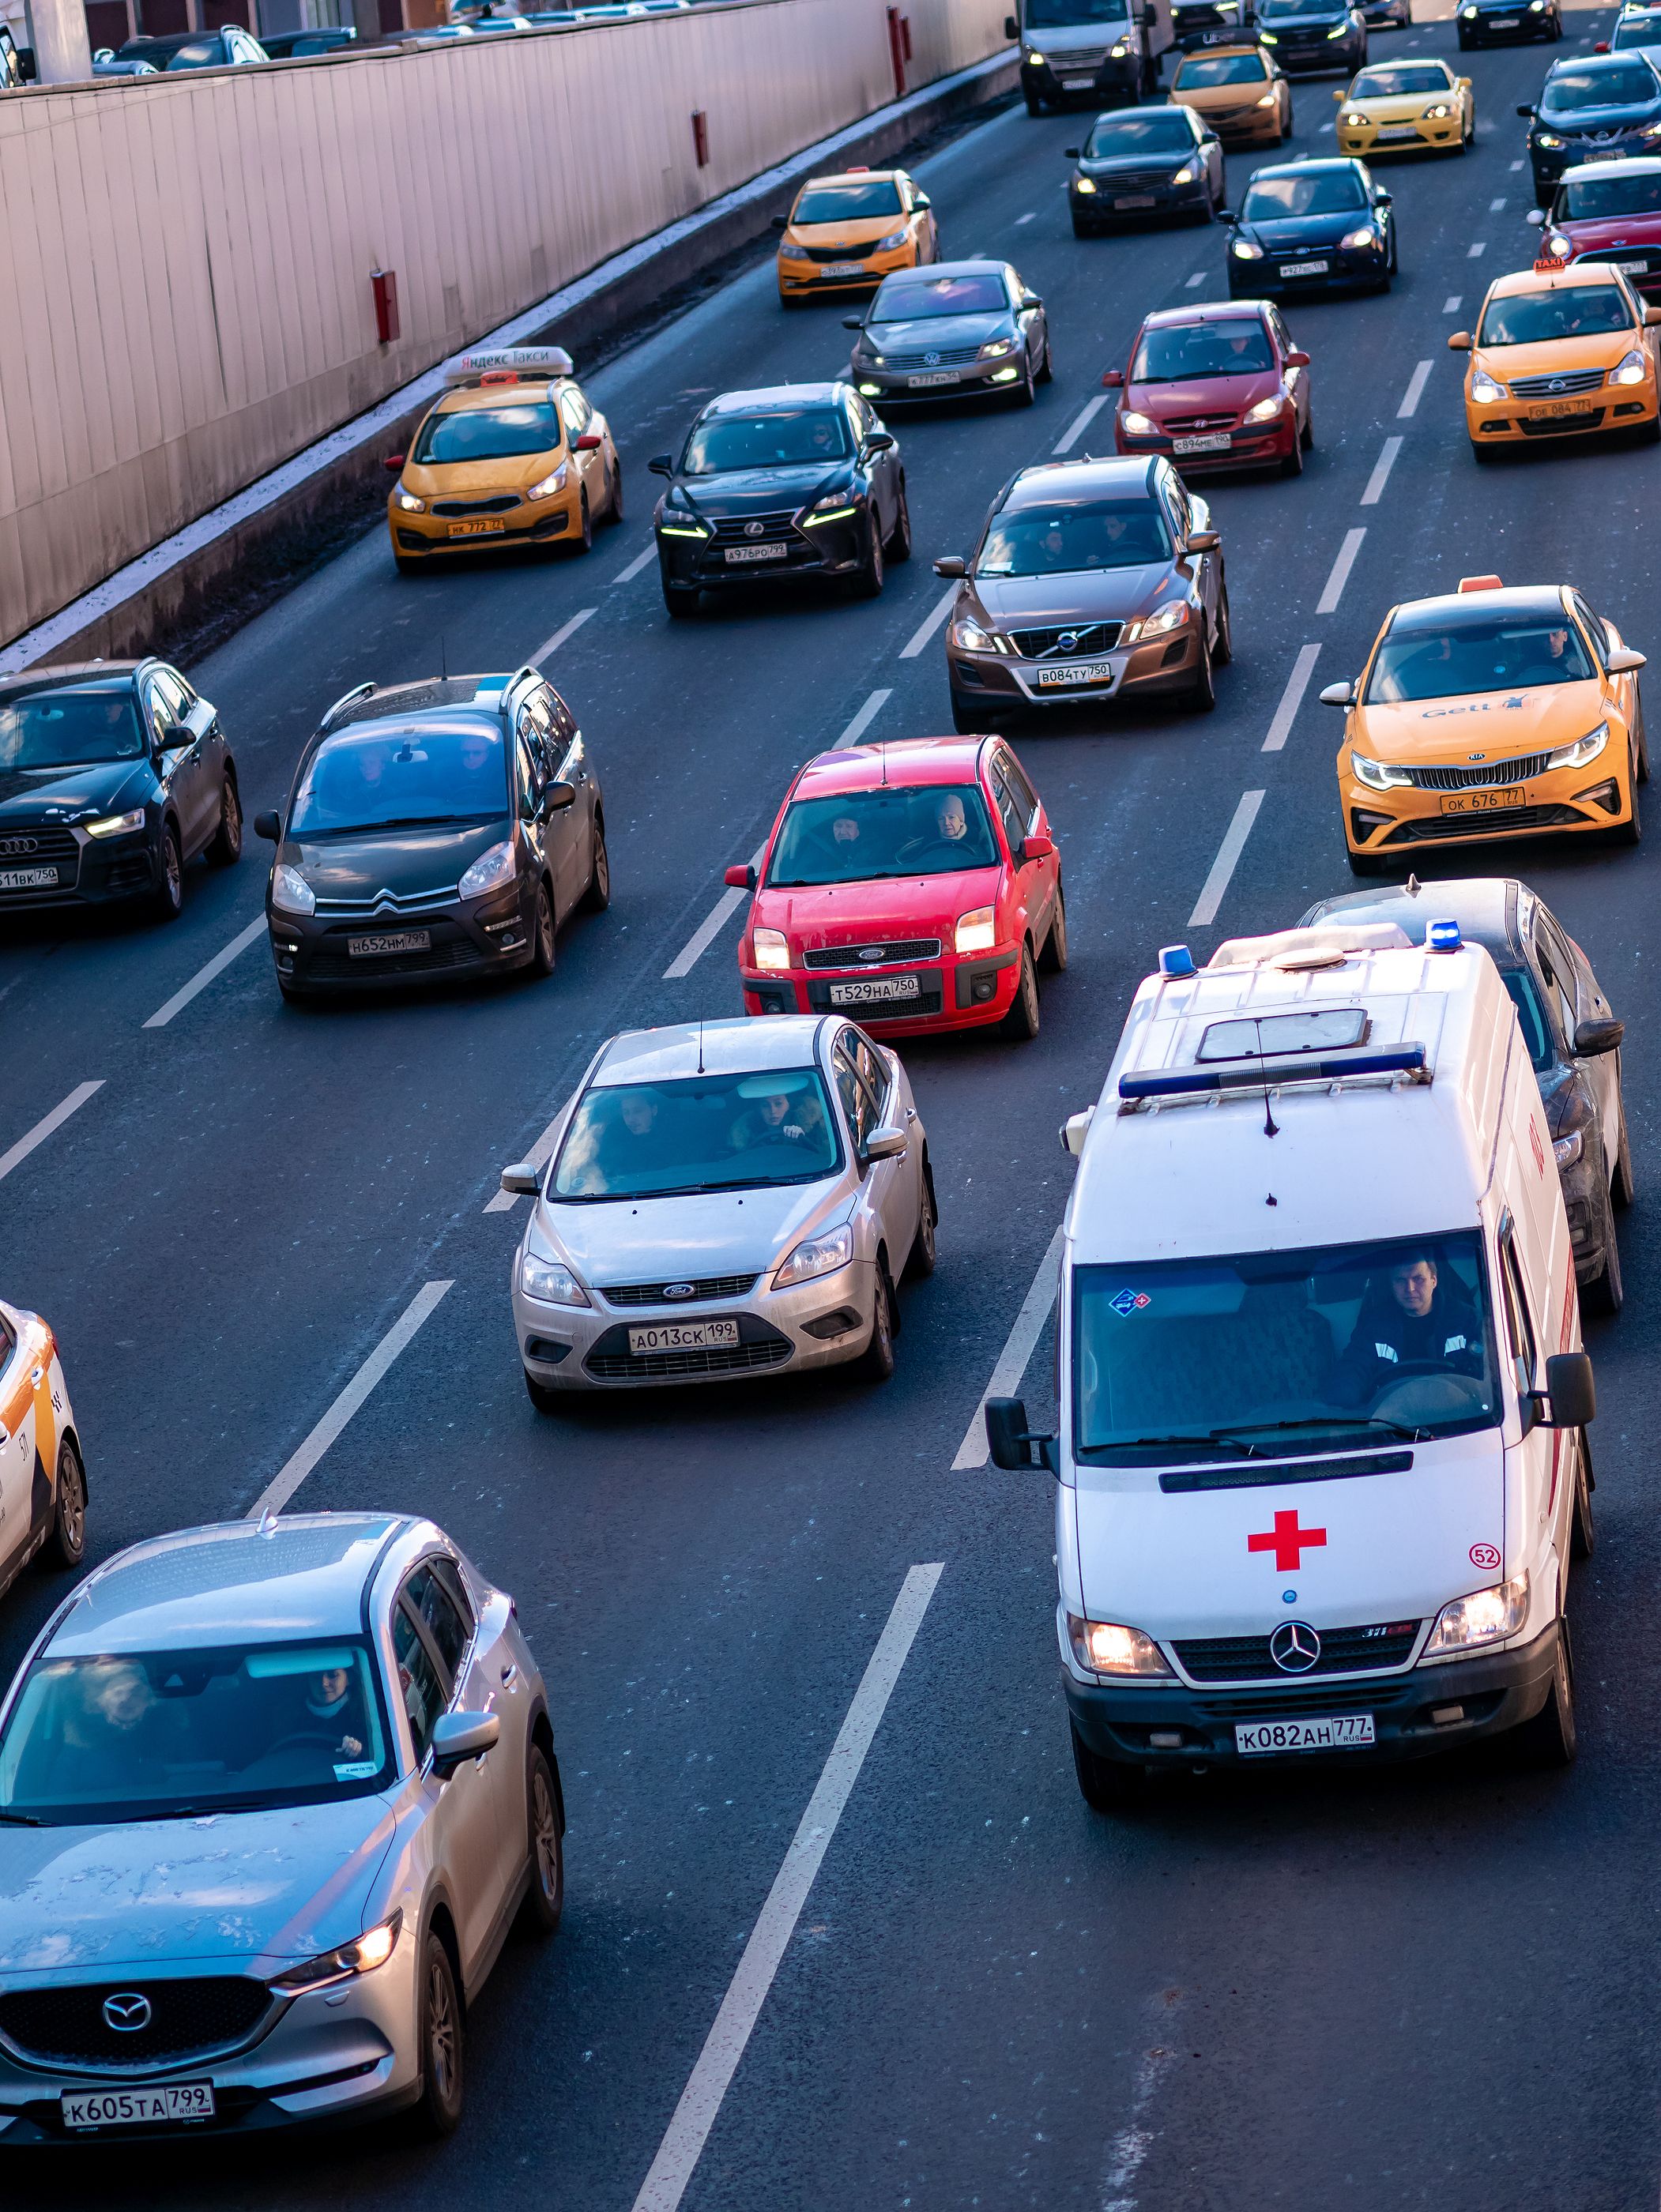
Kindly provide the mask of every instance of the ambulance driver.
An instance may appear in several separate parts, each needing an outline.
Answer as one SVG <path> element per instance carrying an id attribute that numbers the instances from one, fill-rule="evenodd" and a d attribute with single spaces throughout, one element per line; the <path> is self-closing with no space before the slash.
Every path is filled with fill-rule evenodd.
<path id="1" fill-rule="evenodd" d="M 1337 1362 L 1326 1395 L 1336 1404 L 1368 1405 L 1404 1368 L 1434 1369 L 1479 1379 L 1485 1370 L 1484 1332 L 1480 1318 L 1452 1275 L 1443 1284 L 1433 1253 L 1409 1249 L 1369 1283 L 1350 1342 Z"/>

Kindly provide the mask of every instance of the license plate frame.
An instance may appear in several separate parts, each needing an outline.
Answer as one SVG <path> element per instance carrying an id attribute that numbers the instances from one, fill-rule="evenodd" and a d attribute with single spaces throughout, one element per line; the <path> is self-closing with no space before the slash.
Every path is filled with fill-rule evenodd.
<path id="1" fill-rule="evenodd" d="M 506 529 L 505 520 L 498 517 L 453 521 L 448 526 L 447 536 L 452 540 L 479 538 L 503 534 Z"/>
<path id="2" fill-rule="evenodd" d="M 393 957 L 399 954 L 429 951 L 431 947 L 431 933 L 427 927 L 403 931 L 378 933 L 373 935 L 348 937 L 348 954 L 350 958 L 371 958 Z"/>
<path id="3" fill-rule="evenodd" d="M 912 389 L 933 388 L 957 385 L 961 381 L 960 373 L 954 368 L 907 375 L 907 387 Z"/>
<path id="4" fill-rule="evenodd" d="M 56 887 L 60 880 L 60 872 L 57 866 L 41 866 L 0 870 L 0 890 L 21 890 Z"/>
<path id="5" fill-rule="evenodd" d="M 724 550 L 725 562 L 729 565 L 750 565 L 787 557 L 790 549 L 786 542 L 770 542 L 764 544 L 730 546 Z"/>
<path id="6" fill-rule="evenodd" d="M 1601 410 L 1596 401 L 1583 397 L 1572 399 L 1530 404 L 1527 411 L 1530 421 L 1571 421 L 1597 416 Z"/>
<path id="7" fill-rule="evenodd" d="M 1157 206 L 1157 196 L 1151 192 L 1113 196 L 1112 205 L 1115 211 L 1134 211 L 1151 210 Z"/>
<path id="8" fill-rule="evenodd" d="M 1234 1732 L 1237 1754 L 1245 1757 L 1370 1747 L 1377 1743 L 1374 1716 L 1370 1713 L 1302 1717 L 1284 1719 L 1237 1723 Z"/>
<path id="9" fill-rule="evenodd" d="M 1277 275 L 1282 279 L 1330 273 L 1330 262 L 1329 258 L 1314 258 L 1300 261 L 1283 263 L 1278 266 Z"/>
<path id="10" fill-rule="evenodd" d="M 827 994 L 833 1007 L 918 1001 L 922 994 L 921 978 L 915 974 L 869 977 L 830 982 Z"/>
<path id="11" fill-rule="evenodd" d="M 714 1318 L 699 1321 L 630 1327 L 627 1332 L 630 1357 L 646 1357 L 681 1351 L 737 1347 L 740 1341 L 738 1321 L 734 1318 Z"/>
<path id="12" fill-rule="evenodd" d="M 1445 795 L 1441 799 L 1440 811 L 1445 816 L 1463 817 L 1510 811 L 1527 805 L 1527 785 L 1524 784 Z"/>
<path id="13" fill-rule="evenodd" d="M 1068 691 L 1088 688 L 1096 689 L 1110 687 L 1116 673 L 1111 661 L 1089 661 L 1038 668 L 1036 672 L 1036 687 L 1040 690 Z"/>
<path id="14" fill-rule="evenodd" d="M 1497 31 L 1516 29 L 1518 26 L 1519 18 L 1515 17 L 1508 18 L 1489 18 L 1486 23 L 1479 23 L 1479 27 Z"/>
<path id="15" fill-rule="evenodd" d="M 1097 80 L 1094 75 L 1064 77 L 1061 80 L 1062 88 L 1068 90 L 1094 90 Z"/>
<path id="16" fill-rule="evenodd" d="M 859 260 L 846 260 L 824 264 L 821 273 L 827 277 L 839 277 L 859 276 L 867 274 L 866 264 Z"/>
<path id="17" fill-rule="evenodd" d="M 1378 127 L 1377 137 L 1379 141 L 1403 141 L 1415 138 L 1420 136 L 1417 126 L 1411 123 L 1402 124 L 1382 125 Z"/>
<path id="18" fill-rule="evenodd" d="M 1172 438 L 1172 458 L 1180 458 L 1212 453 L 1226 453 L 1232 449 L 1232 434 L 1228 433 L 1212 433 Z"/>
<path id="19" fill-rule="evenodd" d="M 1646 258 L 1638 260 L 1619 260 L 1613 263 L 1613 266 L 1620 272 L 1631 276 L 1649 275 L 1651 271 L 1649 261 Z"/>
<path id="20" fill-rule="evenodd" d="M 88 2135 L 115 2128 L 172 2124 L 186 2126 L 217 2117 L 214 2090 L 210 2081 L 158 2085 L 136 2089 L 104 2089 L 63 2094 L 59 2106 L 64 2126 L 78 2135 Z M 87 2108 L 110 2106 L 137 2108 L 92 2114 Z"/>

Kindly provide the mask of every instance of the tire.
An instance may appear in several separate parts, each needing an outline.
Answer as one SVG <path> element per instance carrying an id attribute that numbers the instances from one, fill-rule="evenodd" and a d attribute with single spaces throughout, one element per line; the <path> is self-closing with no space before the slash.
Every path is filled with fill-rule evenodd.
<path id="1" fill-rule="evenodd" d="M 885 1261 L 879 1257 L 877 1293 L 871 1337 L 866 1348 L 852 1364 L 855 1373 L 864 1382 L 882 1382 L 891 1379 L 895 1369 L 895 1295 Z"/>
<path id="2" fill-rule="evenodd" d="M 1209 713 L 1215 709 L 1216 697 L 1212 651 L 1202 630 L 1200 643 L 1199 663 L 1191 691 L 1189 702 L 1195 712 Z"/>
<path id="3" fill-rule="evenodd" d="M 593 541 L 593 525 L 585 490 L 580 499 L 580 526 L 576 538 L 568 541 L 572 551 L 586 555 L 592 551 Z"/>
<path id="4" fill-rule="evenodd" d="M 1083 239 L 1096 234 L 1098 226 L 1086 222 L 1075 213 L 1072 216 L 1072 229 L 1075 239 Z"/>
<path id="5" fill-rule="evenodd" d="M 1226 581 L 1221 584 L 1215 637 L 1213 647 L 1213 665 L 1225 665 L 1232 660 L 1232 617 Z"/>
<path id="6" fill-rule="evenodd" d="M 545 878 L 538 883 L 532 916 L 530 966 L 532 973 L 539 978 L 545 978 L 553 972 L 556 958 L 556 923 L 551 894 Z"/>
<path id="7" fill-rule="evenodd" d="M 885 547 L 886 560 L 891 564 L 901 564 L 910 559 L 912 550 L 912 534 L 907 495 L 902 483 L 895 526 Z"/>
<path id="8" fill-rule="evenodd" d="M 1623 846 L 1634 846 L 1640 844 L 1642 836 L 1641 811 L 1638 792 L 1639 781 L 1635 763 L 1631 765 L 1631 807 L 1629 819 L 1605 833 L 1609 842 Z"/>
<path id="9" fill-rule="evenodd" d="M 620 459 L 613 446 L 610 457 L 611 461 L 611 495 L 606 512 L 605 520 L 608 526 L 620 525 L 624 519 L 624 495 Z"/>
<path id="10" fill-rule="evenodd" d="M 1044 112 L 1044 102 L 1035 94 L 1028 92 L 1024 94 L 1025 108 L 1029 117 L 1035 118 L 1041 116 Z"/>
<path id="11" fill-rule="evenodd" d="M 885 569 L 883 546 L 878 525 L 873 514 L 867 520 L 868 542 L 866 560 L 849 584 L 852 596 L 861 599 L 874 599 L 881 595 L 885 580 Z"/>
<path id="12" fill-rule="evenodd" d="M 1030 944 L 1023 947 L 1018 988 L 1011 1006 L 999 1025 L 1001 1035 L 1015 1041 L 1030 1041 L 1039 1033 L 1041 1016 L 1036 965 Z"/>
<path id="13" fill-rule="evenodd" d="M 1280 462 L 1280 471 L 1285 477 L 1296 477 L 1303 474 L 1305 465 L 1305 448 L 1300 436 L 1294 438 L 1292 452 Z"/>
<path id="14" fill-rule="evenodd" d="M 1011 396 L 1012 404 L 1018 409 L 1031 408 L 1036 402 L 1036 379 L 1030 358 L 1025 362 L 1022 380 L 1013 387 Z"/>
<path id="15" fill-rule="evenodd" d="M 1300 435 L 1300 442 L 1305 453 L 1313 449 L 1312 411 L 1306 415 Z"/>
<path id="16" fill-rule="evenodd" d="M 419 573 L 423 564 L 421 558 L 394 553 L 395 571 L 401 576 L 409 577 Z"/>
<path id="17" fill-rule="evenodd" d="M 1620 1139 L 1617 1148 L 1615 1165 L 1611 1184 L 1611 1204 L 1616 1210 L 1624 1211 L 1634 1201 L 1635 1189 L 1629 1139 L 1622 1097 Z"/>
<path id="18" fill-rule="evenodd" d="M 1591 1496 L 1592 1484 L 1585 1431 L 1579 1432 L 1574 1497 L 1570 1532 L 1570 1554 L 1573 1560 L 1591 1558 L 1595 1549 L 1596 1536 Z"/>
<path id="19" fill-rule="evenodd" d="M 441 1936 L 430 1929 L 426 1935 L 419 1970 L 418 2046 L 422 2066 L 422 2087 L 413 2115 L 415 2131 L 428 2141 L 453 2135 L 461 2118 L 465 2095 L 465 2060 L 462 2012 L 453 1966 Z"/>
<path id="20" fill-rule="evenodd" d="M 160 880 L 153 896 L 154 908 L 159 918 L 167 922 L 177 920 L 183 906 L 182 864 L 179 832 L 171 822 L 163 824 L 160 856 L 161 864 Z"/>
<path id="21" fill-rule="evenodd" d="M 1041 969 L 1050 973 L 1064 972 L 1068 964 L 1068 943 L 1064 893 L 1058 882 L 1056 903 L 1043 946 L 1040 953 L 1038 964 Z"/>
<path id="22" fill-rule="evenodd" d="M 595 913 L 603 912 L 609 907 L 611 894 L 608 851 L 606 845 L 603 819 L 597 819 L 594 827 L 591 878 L 581 902 L 585 911 Z"/>
<path id="23" fill-rule="evenodd" d="M 1640 694 L 1637 700 L 1637 711 L 1638 730 L 1636 745 L 1637 771 L 1637 781 L 1641 787 L 1650 781 L 1650 767 L 1647 749 L 1646 730 L 1645 726 Z"/>
<path id="24" fill-rule="evenodd" d="M 1463 52 L 1470 50 L 1473 41 L 1462 31 L 1457 33 L 1457 42 L 1458 49 Z"/>
<path id="25" fill-rule="evenodd" d="M 1531 1768 L 1550 1770 L 1565 1768 L 1573 1763 L 1579 1745 L 1574 1709 L 1574 1680 L 1572 1646 L 1567 1621 L 1559 1621 L 1559 1648 L 1546 1703 L 1542 1711 L 1512 1731 L 1514 1748 L 1519 1762 Z"/>
<path id="26" fill-rule="evenodd" d="M 545 1940 L 557 1931 L 562 1917 L 563 1897 L 563 1867 L 558 1792 L 546 1752 L 533 1744 L 528 1761 L 526 1787 L 527 1844 L 530 1880 L 519 1918 L 524 1933 Z"/>
<path id="27" fill-rule="evenodd" d="M 666 611 L 672 619 L 684 620 L 695 618 L 698 613 L 700 596 L 697 587 L 685 587 L 671 585 L 666 581 L 661 588 Z"/>
<path id="28" fill-rule="evenodd" d="M 223 778 L 220 823 L 205 852 L 209 864 L 216 867 L 227 867 L 238 862 L 242 850 L 243 823 L 235 774 L 228 767 Z"/>
<path id="29" fill-rule="evenodd" d="M 538 1414 L 550 1415 L 557 1411 L 559 1394 L 551 1387 L 542 1382 L 526 1370 L 523 1371 L 527 1395 Z"/>
<path id="30" fill-rule="evenodd" d="M 71 1571 L 81 1565 L 85 1553 L 87 1490 L 84 1469 L 74 1442 L 65 1435 L 59 1444 L 51 1529 L 40 1556 L 44 1566 Z"/>
<path id="31" fill-rule="evenodd" d="M 1092 1811 L 1106 1815 L 1131 1810 L 1144 1801 L 1147 1793 L 1147 1778 L 1144 1769 L 1101 1759 L 1083 1742 L 1075 1726 L 1069 1722 L 1074 1770 L 1080 1794 Z"/>
<path id="32" fill-rule="evenodd" d="M 918 1227 L 905 1268 L 906 1276 L 917 1279 L 932 1274 L 936 1267 L 938 1214 L 931 1172 L 925 1157 L 922 1183 L 922 1201 Z"/>
<path id="33" fill-rule="evenodd" d="M 1636 446 L 1646 447 L 1661 443 L 1661 415 L 1640 425 L 1632 434 L 1632 442 Z"/>
<path id="34" fill-rule="evenodd" d="M 1348 849 L 1346 855 L 1350 872 L 1358 877 L 1372 878 L 1382 872 L 1385 864 L 1383 859 L 1368 854 L 1360 854 Z"/>
<path id="35" fill-rule="evenodd" d="M 1037 383 L 1047 385 L 1053 381 L 1053 351 L 1049 334 L 1047 330 L 1043 364 L 1037 374 Z"/>
<path id="36" fill-rule="evenodd" d="M 1601 1262 L 1597 1273 L 1579 1286 L 1579 1297 L 1583 1312 L 1612 1317 L 1621 1312 L 1624 1296 L 1622 1269 L 1611 1203 L 1607 1197 L 1602 1208 Z"/>
<path id="37" fill-rule="evenodd" d="M 1500 454 L 1497 449 L 1486 447 L 1475 441 L 1471 441 L 1471 449 L 1474 459 L 1479 465 L 1493 465 L 1500 459 Z"/>

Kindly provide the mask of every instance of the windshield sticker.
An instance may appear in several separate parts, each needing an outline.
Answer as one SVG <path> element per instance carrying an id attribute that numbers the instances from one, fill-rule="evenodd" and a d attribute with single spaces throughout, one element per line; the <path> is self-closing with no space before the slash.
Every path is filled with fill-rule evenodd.
<path id="1" fill-rule="evenodd" d="M 1152 1303 L 1150 1295 L 1145 1292 L 1132 1291 L 1127 1287 L 1117 1293 L 1108 1304 L 1110 1308 L 1122 1318 L 1128 1318 L 1148 1306 Z"/>
<path id="2" fill-rule="evenodd" d="M 334 1778 L 342 1781 L 368 1778 L 376 1774 L 379 1770 L 377 1761 L 355 1761 L 344 1763 L 336 1763 L 333 1767 Z"/>

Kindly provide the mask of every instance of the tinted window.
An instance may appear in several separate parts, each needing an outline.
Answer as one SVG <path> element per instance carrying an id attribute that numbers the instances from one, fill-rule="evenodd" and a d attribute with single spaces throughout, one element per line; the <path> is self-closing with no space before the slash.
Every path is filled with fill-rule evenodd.
<path id="1" fill-rule="evenodd" d="M 791 220 L 797 224 L 844 222 L 900 213 L 903 210 L 897 185 L 891 179 L 873 180 L 806 186 L 796 203 Z"/>
<path id="2" fill-rule="evenodd" d="M 1102 159 L 1121 155 L 1140 154 L 1182 155 L 1193 151 L 1196 139 L 1186 110 L 1146 108 L 1129 111 L 1099 119 L 1092 131 L 1084 149 L 1086 158 Z"/>
<path id="3" fill-rule="evenodd" d="M 1525 344 L 1583 335 L 1611 333 L 1634 326 L 1638 318 L 1618 285 L 1577 285 L 1553 290 L 1490 299 L 1484 310 L 1476 341 L 1481 347 Z"/>
<path id="4" fill-rule="evenodd" d="M 423 726 L 399 732 L 367 726 L 325 740 L 307 766 L 288 827 L 290 836 L 321 836 L 380 826 L 479 820 L 507 813 L 507 777 L 501 731 L 480 723 L 459 726 Z"/>
<path id="5" fill-rule="evenodd" d="M 1171 543 L 1158 502 L 1148 499 L 1118 501 L 1083 498 L 1075 501 L 1007 510 L 994 518 L 975 563 L 977 576 L 1024 576 L 1135 566 L 1169 560 Z"/>
<path id="6" fill-rule="evenodd" d="M 118 690 L 47 690 L 0 702 L 0 774 L 16 769 L 45 769 L 140 757 L 144 747 L 131 685 Z"/>
<path id="7" fill-rule="evenodd" d="M 547 404 L 521 404 L 429 415 L 409 455 L 411 462 L 434 465 L 529 456 L 553 450 L 562 443 L 557 409 Z"/>
<path id="8" fill-rule="evenodd" d="M 1172 82 L 1173 90 L 1195 89 L 1258 82 L 1268 77 L 1269 70 L 1264 58 L 1259 54 L 1239 54 L 1216 57 L 1190 56 L 1181 64 Z"/>
<path id="9" fill-rule="evenodd" d="M 593 1200 L 744 1188 L 816 1180 L 833 1171 L 841 1154 L 823 1082 L 817 1068 L 801 1068 L 744 1074 L 712 1075 L 590 1089 L 583 1097 L 563 1140 L 547 1193 L 551 1200 Z"/>
<path id="10" fill-rule="evenodd" d="M 1242 206 L 1242 219 L 1248 222 L 1285 220 L 1305 216 L 1343 213 L 1365 208 L 1368 203 L 1360 177 L 1350 169 L 1256 177 L 1248 187 Z"/>
<path id="11" fill-rule="evenodd" d="M 773 410 L 752 416 L 723 415 L 709 418 L 694 427 L 680 465 L 682 472 L 691 476 L 759 468 L 810 465 L 847 457 L 852 451 L 844 417 L 838 409 L 818 408 Z"/>
<path id="12" fill-rule="evenodd" d="M 1611 106 L 1646 105 L 1656 100 L 1661 93 L 1654 73 L 1642 64 L 1635 63 L 1603 70 L 1569 68 L 1547 79 L 1540 105 L 1556 112 L 1571 112 Z"/>
<path id="13" fill-rule="evenodd" d="M 459 1674 L 471 1632 L 448 1589 L 444 1586 L 431 1565 L 423 1565 L 410 1577 L 405 1591 L 411 1606 L 431 1635 L 453 1681 Z"/>
<path id="14" fill-rule="evenodd" d="M 923 279 L 911 274 L 885 280 L 876 295 L 868 319 L 873 322 L 932 319 L 970 313 L 1002 313 L 1010 307 L 1008 296 L 1001 273 L 990 271 Z"/>
<path id="15" fill-rule="evenodd" d="M 1156 327 L 1146 331 L 1130 373 L 1135 382 L 1177 382 L 1262 371 L 1274 367 L 1274 354 L 1263 326 L 1254 315 L 1205 324 Z"/>
<path id="16" fill-rule="evenodd" d="M 1358 74 L 1350 87 L 1349 98 L 1358 100 L 1446 93 L 1451 88 L 1447 73 L 1439 66 L 1430 63 L 1368 68 Z"/>
<path id="17" fill-rule="evenodd" d="M 1517 617 L 1424 629 L 1396 626 L 1380 644 L 1366 690 L 1368 703 L 1414 702 L 1475 693 L 1587 680 L 1595 673 L 1584 646 L 1566 615 L 1559 618 Z"/>
<path id="18" fill-rule="evenodd" d="M 1532 978 L 1524 969 L 1501 969 L 1501 978 L 1515 1006 L 1524 1041 L 1533 1068 L 1538 1073 L 1548 1072 L 1557 1062 L 1541 997 Z"/>
<path id="19" fill-rule="evenodd" d="M 1127 15 L 1126 0 L 1027 0 L 1025 14 L 1025 27 L 1030 30 L 1097 22 L 1124 21 Z"/>
<path id="20" fill-rule="evenodd" d="M 849 883 L 953 872 L 997 865 L 999 856 L 983 795 L 977 785 L 926 787 L 892 787 L 840 796 L 799 799 L 788 809 L 765 878 L 769 888 Z"/>
<path id="21" fill-rule="evenodd" d="M 1320 0 L 1257 0 L 1256 12 L 1260 20 L 1270 21 L 1292 17 L 1303 17 L 1329 21 L 1345 13 L 1344 7 L 1335 5 L 1323 5 Z"/>
<path id="22" fill-rule="evenodd" d="M 1613 168 L 1604 173 L 1582 171 L 1562 180 L 1555 211 L 1561 220 L 1610 219 L 1661 211 L 1661 173 L 1622 173 Z"/>
<path id="23" fill-rule="evenodd" d="M 843 1109 L 857 1145 L 862 1145 L 877 1122 L 877 1107 L 850 1056 L 839 1046 L 833 1058 L 833 1073 Z"/>
<path id="24" fill-rule="evenodd" d="M 167 63 L 169 71 L 222 65 L 226 58 L 218 39 L 210 40 L 194 41 L 179 49 Z"/>
<path id="25" fill-rule="evenodd" d="M 397 1664 L 399 1689 L 411 1727 L 417 1763 L 424 1759 L 436 1720 L 445 1709 L 448 1692 L 412 1620 L 400 1606 L 392 1615 L 392 1641 Z"/>

